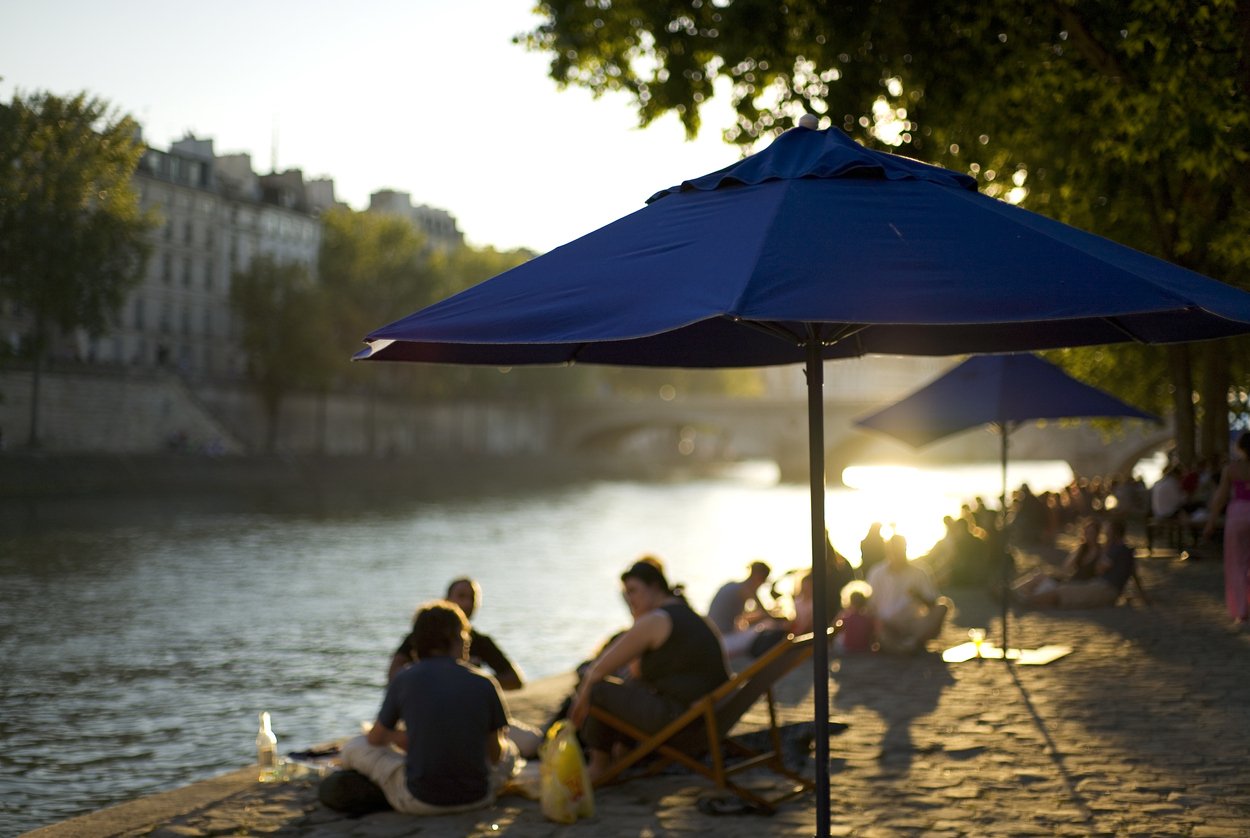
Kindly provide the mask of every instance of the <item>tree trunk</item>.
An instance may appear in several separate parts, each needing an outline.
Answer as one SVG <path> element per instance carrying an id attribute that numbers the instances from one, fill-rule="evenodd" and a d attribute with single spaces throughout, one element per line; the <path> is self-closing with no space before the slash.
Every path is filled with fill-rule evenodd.
<path id="1" fill-rule="evenodd" d="M 1203 374 L 1201 395 L 1202 413 L 1201 453 L 1203 458 L 1227 458 L 1229 454 L 1229 420 L 1230 346 L 1228 341 L 1221 340 L 1203 344 Z"/>
<path id="2" fill-rule="evenodd" d="M 39 411 L 41 379 L 45 357 L 45 326 L 40 318 L 36 323 L 33 334 L 33 360 L 30 401 L 29 422 L 27 445 L 30 449 L 36 449 L 40 447 L 39 421 Z"/>
<path id="3" fill-rule="evenodd" d="M 318 455 L 325 455 L 327 450 L 327 410 L 328 390 L 324 387 L 318 391 L 315 420 L 316 424 L 315 436 Z"/>
<path id="4" fill-rule="evenodd" d="M 282 396 L 270 393 L 265 395 L 263 402 L 266 421 L 265 452 L 272 455 L 276 450 L 279 428 L 280 411 L 282 402 Z"/>
<path id="5" fill-rule="evenodd" d="M 1191 364 L 1190 344 L 1172 344 L 1167 347 L 1168 353 L 1169 369 L 1175 419 L 1175 456 L 1178 462 L 1189 464 L 1195 460 L 1195 414 L 1193 400 L 1193 378 Z"/>

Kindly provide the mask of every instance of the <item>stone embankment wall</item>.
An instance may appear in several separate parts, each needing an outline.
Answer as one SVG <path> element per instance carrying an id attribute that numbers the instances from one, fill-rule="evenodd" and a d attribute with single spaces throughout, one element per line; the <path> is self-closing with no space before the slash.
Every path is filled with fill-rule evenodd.
<path id="1" fill-rule="evenodd" d="M 169 452 L 221 454 L 259 453 L 266 448 L 268 424 L 256 394 L 244 383 L 192 382 L 172 372 L 94 369 L 48 370 L 41 375 L 38 413 L 39 449 L 50 454 L 151 454 Z M 311 454 L 336 456 L 489 455 L 541 456 L 550 449 L 550 409 L 542 405 L 495 403 L 408 403 L 348 394 L 322 396 L 295 394 L 284 401 L 278 421 L 276 452 L 291 455 Z M 6 447 L 15 450 L 28 442 L 31 413 L 31 372 L 0 371 L 0 437 Z"/>
<path id="2" fill-rule="evenodd" d="M 198 401 L 192 391 L 173 373 L 102 369 L 98 371 L 46 371 L 40 376 L 37 415 L 39 448 L 47 452 L 127 454 L 149 453 L 192 445 L 222 453 L 241 453 L 242 445 Z M 6 449 L 27 445 L 31 420 L 32 374 L 28 371 L 0 371 L 0 429 Z"/>

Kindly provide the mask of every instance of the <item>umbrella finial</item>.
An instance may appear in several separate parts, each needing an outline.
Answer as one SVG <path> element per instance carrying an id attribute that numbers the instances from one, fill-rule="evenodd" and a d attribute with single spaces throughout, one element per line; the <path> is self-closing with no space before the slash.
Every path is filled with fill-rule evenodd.
<path id="1" fill-rule="evenodd" d="M 809 113 L 804 113 L 798 118 L 797 123 L 798 127 L 799 127 L 811 130 L 817 130 L 819 126 L 819 120 L 817 116 Z"/>

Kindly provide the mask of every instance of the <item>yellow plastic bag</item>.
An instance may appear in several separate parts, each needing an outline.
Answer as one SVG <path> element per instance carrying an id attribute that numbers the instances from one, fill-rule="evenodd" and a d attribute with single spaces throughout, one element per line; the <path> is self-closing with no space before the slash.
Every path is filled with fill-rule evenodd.
<path id="1" fill-rule="evenodd" d="M 582 752 L 573 727 L 566 719 L 553 724 L 540 748 L 541 772 L 540 802 L 543 813 L 548 819 L 561 823 L 572 824 L 580 817 L 590 817 L 594 814 L 593 791 Z"/>

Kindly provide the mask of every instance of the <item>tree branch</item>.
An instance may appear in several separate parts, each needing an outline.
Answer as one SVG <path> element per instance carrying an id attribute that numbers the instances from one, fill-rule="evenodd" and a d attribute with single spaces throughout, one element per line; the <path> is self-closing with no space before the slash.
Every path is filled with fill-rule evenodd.
<path id="1" fill-rule="evenodd" d="M 1126 74 L 1113 52 L 1105 48 L 1086 25 L 1084 19 L 1075 8 L 1062 0 L 1054 0 L 1051 5 L 1078 52 L 1103 76 L 1123 82 L 1127 81 Z"/>

